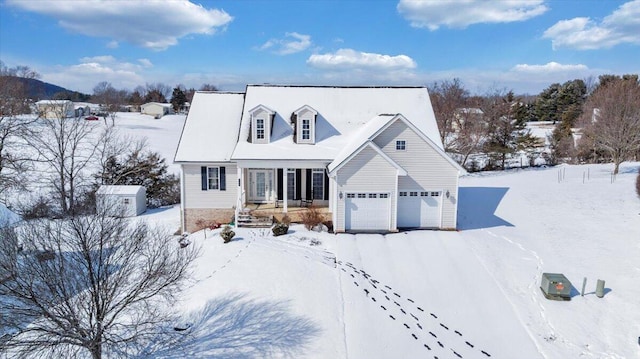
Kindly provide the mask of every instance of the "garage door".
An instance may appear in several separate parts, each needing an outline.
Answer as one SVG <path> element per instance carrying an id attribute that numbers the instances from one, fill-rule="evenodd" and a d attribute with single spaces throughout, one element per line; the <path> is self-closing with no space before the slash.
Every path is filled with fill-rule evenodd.
<path id="1" fill-rule="evenodd" d="M 389 230 L 390 224 L 390 201 L 388 193 L 365 192 L 359 193 L 347 193 L 345 203 L 345 230 Z"/>
<path id="2" fill-rule="evenodd" d="M 440 228 L 441 206 L 441 191 L 432 191 L 400 190 L 398 200 L 398 212 L 397 225 L 401 228 Z"/>

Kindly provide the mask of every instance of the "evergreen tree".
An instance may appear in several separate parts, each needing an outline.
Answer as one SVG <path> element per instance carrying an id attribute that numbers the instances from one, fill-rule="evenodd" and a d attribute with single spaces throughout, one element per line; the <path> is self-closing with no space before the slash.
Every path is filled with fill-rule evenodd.
<path id="1" fill-rule="evenodd" d="M 144 147 L 140 146 L 121 157 L 114 155 L 109 156 L 104 165 L 102 171 L 98 176 L 101 184 L 116 185 L 140 185 L 145 186 L 148 200 L 148 205 L 151 207 L 174 204 L 179 202 L 179 180 L 174 174 L 170 174 L 167 170 L 168 166 L 163 158 L 158 153 L 147 151 Z"/>
<path id="2" fill-rule="evenodd" d="M 181 88 L 181 86 L 176 86 L 173 90 L 172 96 L 170 102 L 175 112 L 178 112 L 184 105 L 187 101 L 187 100 L 186 96 L 184 92 Z"/>
<path id="3" fill-rule="evenodd" d="M 484 151 L 489 155 L 490 161 L 489 168 L 498 167 L 496 168 L 505 169 L 507 158 L 520 150 L 527 150 L 533 143 L 530 133 L 526 128 L 526 120 L 516 118 L 517 109 L 522 105 L 519 99 L 515 97 L 512 90 L 505 95 L 497 93 L 487 97 L 482 107 L 488 123 L 488 139 L 484 146 Z"/>

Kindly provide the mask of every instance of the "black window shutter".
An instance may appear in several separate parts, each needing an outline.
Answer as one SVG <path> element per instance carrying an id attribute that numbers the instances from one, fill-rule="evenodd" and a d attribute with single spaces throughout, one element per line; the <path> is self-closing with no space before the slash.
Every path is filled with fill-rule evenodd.
<path id="1" fill-rule="evenodd" d="M 324 181 L 324 200 L 329 200 L 329 178 L 325 170 Z"/>
<path id="2" fill-rule="evenodd" d="M 201 169 L 201 189 L 205 192 L 208 188 L 207 168 L 206 166 L 202 166 Z"/>
<path id="3" fill-rule="evenodd" d="M 301 169 L 296 169 L 295 174 L 296 172 L 295 190 L 295 194 L 296 198 L 293 198 L 297 200 L 301 199 L 301 181 L 302 173 Z"/>
<path id="4" fill-rule="evenodd" d="M 219 186 L 221 191 L 225 191 L 226 189 L 226 169 L 224 166 L 220 166 L 222 167 L 219 167 L 219 176 L 220 186 Z"/>
<path id="5" fill-rule="evenodd" d="M 283 198 L 283 170 L 284 169 L 280 168 L 278 169 L 277 170 L 277 199 L 282 200 Z"/>
<path id="6" fill-rule="evenodd" d="M 312 199 L 312 171 L 311 169 L 307 169 L 306 172 L 306 195 L 305 199 Z"/>

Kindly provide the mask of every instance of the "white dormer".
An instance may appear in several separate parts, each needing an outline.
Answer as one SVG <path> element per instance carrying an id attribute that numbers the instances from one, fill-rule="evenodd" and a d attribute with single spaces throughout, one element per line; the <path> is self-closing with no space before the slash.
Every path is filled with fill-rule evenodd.
<path id="1" fill-rule="evenodd" d="M 295 142 L 302 144 L 315 144 L 316 132 L 316 120 L 318 112 L 309 106 L 306 105 L 293 112 L 295 120 L 294 127 L 295 125 Z"/>
<path id="2" fill-rule="evenodd" d="M 276 112 L 263 105 L 259 105 L 249 111 L 251 118 L 251 136 L 250 141 L 253 143 L 269 143 L 275 113 Z"/>

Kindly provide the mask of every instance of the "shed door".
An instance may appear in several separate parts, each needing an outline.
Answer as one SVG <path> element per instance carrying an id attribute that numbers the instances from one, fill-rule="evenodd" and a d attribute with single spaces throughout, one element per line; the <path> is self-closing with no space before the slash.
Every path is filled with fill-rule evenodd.
<path id="1" fill-rule="evenodd" d="M 398 198 L 398 211 L 397 226 L 401 228 L 440 228 L 441 208 L 441 191 L 407 190 L 400 190 Z"/>
<path id="2" fill-rule="evenodd" d="M 387 231 L 390 227 L 390 201 L 388 193 L 363 192 L 359 193 L 347 193 L 345 203 L 345 230 L 364 230 Z"/>

